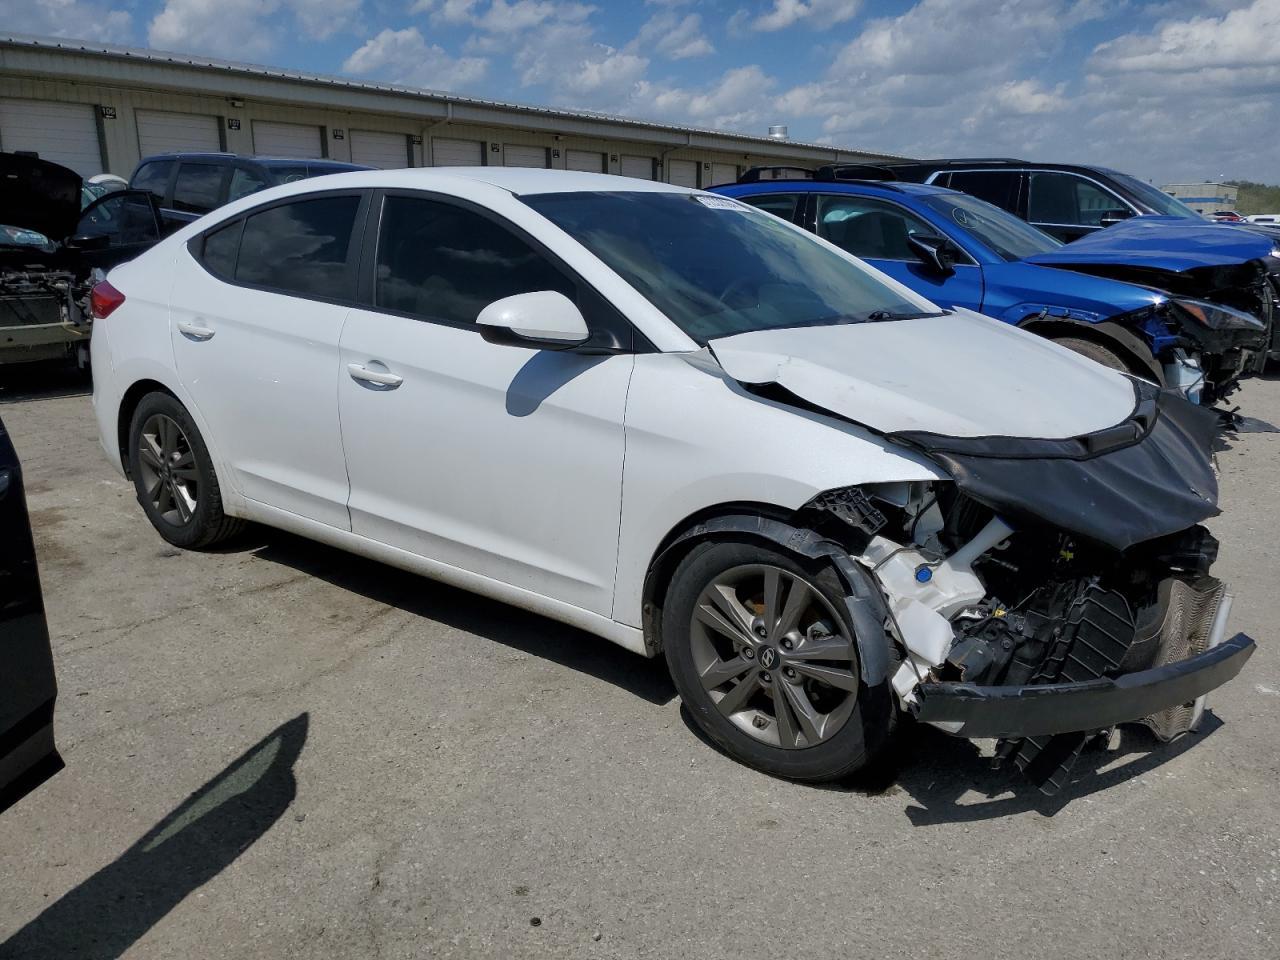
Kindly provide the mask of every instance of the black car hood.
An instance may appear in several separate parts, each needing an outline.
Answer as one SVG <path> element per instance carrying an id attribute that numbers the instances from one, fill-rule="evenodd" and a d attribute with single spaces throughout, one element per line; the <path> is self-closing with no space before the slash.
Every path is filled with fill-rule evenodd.
<path id="1" fill-rule="evenodd" d="M 0 152 L 0 222 L 40 233 L 55 243 L 61 242 L 74 232 L 80 218 L 82 181 L 80 175 L 61 165 L 27 156 Z"/>

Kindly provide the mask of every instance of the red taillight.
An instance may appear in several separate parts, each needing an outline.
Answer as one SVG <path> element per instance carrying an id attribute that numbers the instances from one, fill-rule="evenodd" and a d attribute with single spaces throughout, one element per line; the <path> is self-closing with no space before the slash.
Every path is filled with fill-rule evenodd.
<path id="1" fill-rule="evenodd" d="M 91 290 L 90 299 L 91 312 L 94 318 L 100 320 L 107 317 L 125 302 L 125 296 L 108 282 L 104 280 L 95 285 Z"/>

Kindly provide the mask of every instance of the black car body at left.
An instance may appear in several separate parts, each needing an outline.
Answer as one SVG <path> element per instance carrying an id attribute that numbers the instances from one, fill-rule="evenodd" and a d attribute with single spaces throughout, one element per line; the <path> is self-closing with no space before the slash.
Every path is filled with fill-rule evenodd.
<path id="1" fill-rule="evenodd" d="M 53 717 L 57 688 L 33 540 L 25 500 L 22 471 L 12 443 L 0 421 L 0 812 L 7 808 L 63 766 L 54 742 Z"/>

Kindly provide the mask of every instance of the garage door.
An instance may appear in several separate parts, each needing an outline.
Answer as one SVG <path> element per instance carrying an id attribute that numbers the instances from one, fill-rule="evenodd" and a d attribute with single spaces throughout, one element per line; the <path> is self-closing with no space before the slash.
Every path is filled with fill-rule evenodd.
<path id="1" fill-rule="evenodd" d="M 711 173 L 711 184 L 723 184 L 736 182 L 738 175 L 737 166 L 733 164 L 713 163 Z"/>
<path id="2" fill-rule="evenodd" d="M 144 157 L 173 152 L 216 152 L 222 149 L 219 137 L 219 123 L 217 117 L 178 113 L 142 110 L 137 110 L 136 116 L 140 156 Z"/>
<path id="3" fill-rule="evenodd" d="M 547 148 L 521 145 L 507 144 L 504 148 L 504 166 L 546 168 L 548 164 L 548 153 Z"/>
<path id="4" fill-rule="evenodd" d="M 697 188 L 697 163 L 693 161 L 681 160 L 670 160 L 667 165 L 668 183 L 689 187 Z"/>
<path id="5" fill-rule="evenodd" d="M 578 171 L 600 173 L 605 171 L 604 153 L 587 151 L 569 150 L 566 154 L 566 169 Z"/>
<path id="6" fill-rule="evenodd" d="M 654 162 L 652 158 L 648 157 L 622 155 L 620 159 L 620 169 L 621 175 L 631 177 L 650 180 L 654 179 Z"/>
<path id="7" fill-rule="evenodd" d="M 433 166 L 480 166 L 483 161 L 483 143 L 476 141 L 441 138 L 432 138 L 431 145 Z"/>
<path id="8" fill-rule="evenodd" d="M 305 159 L 319 159 L 323 157 L 321 130 L 320 126 L 261 121 L 254 120 L 253 125 L 253 141 L 255 153 L 260 156 L 283 157 Z"/>
<path id="9" fill-rule="evenodd" d="M 103 172 L 101 152 L 94 106 L 33 100 L 0 99 L 0 151 L 33 151 L 42 158 L 69 167 L 85 178 Z"/>
<path id="10" fill-rule="evenodd" d="M 351 132 L 351 159 L 353 163 L 385 169 L 403 168 L 410 165 L 408 151 L 409 147 L 408 136 L 401 134 L 355 130 Z"/>

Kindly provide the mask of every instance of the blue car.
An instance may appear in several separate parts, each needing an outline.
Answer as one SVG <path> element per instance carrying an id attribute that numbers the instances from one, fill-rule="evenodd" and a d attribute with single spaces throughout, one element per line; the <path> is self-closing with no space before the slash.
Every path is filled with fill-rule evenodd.
<path id="1" fill-rule="evenodd" d="M 1109 231 L 1068 246 L 996 206 L 954 190 L 908 182 L 853 181 L 803 174 L 795 179 L 763 179 L 759 171 L 749 171 L 739 183 L 712 188 L 814 232 L 944 307 L 965 307 L 1031 330 L 1104 364 L 1174 388 L 1198 403 L 1212 404 L 1228 395 L 1266 349 L 1267 323 L 1228 302 L 1205 300 L 1176 289 L 1179 270 L 1203 267 L 1212 254 L 1151 256 L 1136 250 L 1102 250 L 1105 236 L 1120 242 L 1126 231 Z M 1241 264 L 1239 250 L 1218 253 L 1224 264 Z M 1106 274 L 1113 269 L 1127 274 L 1127 281 Z M 1126 282 L 1136 275 L 1147 283 Z"/>

